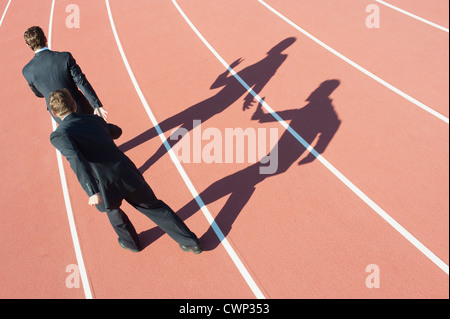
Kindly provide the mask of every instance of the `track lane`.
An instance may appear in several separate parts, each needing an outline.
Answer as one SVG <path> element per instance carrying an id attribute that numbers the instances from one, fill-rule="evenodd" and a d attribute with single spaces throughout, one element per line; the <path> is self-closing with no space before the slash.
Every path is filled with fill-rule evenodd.
<path id="1" fill-rule="evenodd" d="M 11 0 L 6 0 L 8 1 L 4 1 L 0 2 L 0 14 L 1 12 L 0 19 L 0 28 L 6 15 L 8 9 L 11 2 Z"/>
<path id="2" fill-rule="evenodd" d="M 383 1 L 403 10 L 405 10 L 410 13 L 442 26 L 448 29 L 449 27 L 449 2 L 445 0 L 440 0 L 434 1 L 432 6 L 424 2 L 420 1 L 391 0 L 387 1 Z"/>
<path id="3" fill-rule="evenodd" d="M 436 297 L 448 295 L 448 286 L 442 286 L 442 277 L 432 265 L 425 264 L 412 247 L 401 244 L 402 239 L 392 234 L 359 202 L 336 185 L 336 181 L 323 173 L 323 167 L 314 162 L 308 166 L 291 167 L 289 171 L 260 183 L 242 210 L 234 217 L 226 211 L 226 196 L 209 205 L 219 217 L 218 222 L 231 228 L 227 236 L 270 297 L 298 298 L 331 297 Z M 88 269 L 97 297 L 175 297 L 253 296 L 246 289 L 227 257 L 212 245 L 209 258 L 167 254 L 172 245 L 163 237 L 151 244 L 144 252 L 148 258 L 130 255 L 118 248 L 103 216 L 86 206 L 85 196 L 74 179 L 68 182 L 76 211 L 77 225 L 80 225 L 83 250 L 88 253 Z M 119 17 L 120 32 L 126 32 L 127 50 L 134 57 L 130 60 L 146 95 L 157 110 L 157 118 L 164 119 L 212 96 L 209 87 L 216 77 L 225 70 L 215 60 L 167 6 L 150 11 L 148 4 L 136 3 L 123 6 Z M 66 2 L 58 2 L 55 33 L 55 49 L 72 50 L 110 112 L 111 120 L 118 124 L 129 123 L 120 141 L 125 142 L 147 129 L 149 124 L 136 120 L 145 118 L 144 112 L 123 111 L 123 105 L 140 105 L 130 85 L 126 90 L 121 79 L 128 79 L 125 70 L 119 71 L 120 59 L 108 32 L 98 30 L 97 22 L 108 20 L 101 4 L 81 3 L 83 27 L 79 30 L 64 28 Z M 227 30 L 229 7 L 205 3 L 201 9 L 208 10 L 216 5 L 208 22 L 196 8 L 191 8 L 189 14 L 197 17 L 196 23 L 211 32 L 221 52 L 226 51 L 230 63 L 240 56 L 245 57 L 240 69 L 260 60 L 271 47 L 292 33 L 286 29 L 280 38 L 280 27 L 272 28 L 258 22 L 263 13 L 253 16 L 253 6 L 232 17 L 236 30 Z M 290 63 L 296 52 L 294 45 L 288 51 L 288 58 L 264 88 L 271 105 L 281 106 L 279 110 L 304 106 L 303 100 L 323 81 L 339 74 L 340 68 L 327 63 L 316 74 L 308 63 Z M 167 155 L 145 170 L 146 178 L 164 197 L 177 198 L 174 208 L 180 208 L 191 200 L 188 193 L 173 188 L 173 181 L 183 184 L 173 171 L 173 166 Z M 248 165 L 187 164 L 188 174 L 201 190 Z M 209 119 L 204 127 L 278 127 L 272 123 L 259 124 L 249 121 L 250 112 L 242 113 L 243 100 L 238 100 L 219 116 Z M 157 138 L 126 152 L 138 164 L 145 164 L 160 144 Z M 381 267 L 383 290 L 369 290 L 364 285 L 366 265 L 375 262 Z M 350 91 L 343 79 L 333 96 L 333 104 L 340 117 L 347 122 L 349 113 L 357 120 L 359 115 L 341 111 L 345 95 L 339 92 L 343 89 Z M 199 212 L 189 216 L 188 225 L 194 225 L 209 243 L 216 242 Z M 131 213 L 131 217 L 148 243 L 159 236 L 157 231 L 148 230 L 149 221 Z M 342 126 L 325 153 L 326 157 L 343 146 Z M 188 270 L 192 277 L 186 280 L 173 265 L 187 262 L 194 262 Z M 325 55 L 304 49 L 303 56 L 327 60 Z M 158 23 L 167 20 L 167 12 L 177 23 L 176 33 L 171 31 L 172 25 Z M 355 162 L 352 152 L 343 157 L 335 156 L 338 163 Z M 423 217 L 425 231 L 436 232 L 436 225 L 431 225 L 427 215 Z M 342 77 L 370 86 L 351 72 Z M 298 80 L 300 65 L 307 70 L 308 79 Z M 250 35 L 270 34 L 258 44 Z M 174 289 L 168 277 L 176 277 L 182 284 Z M 284 220 L 273 219 L 274 212 L 285 211 Z M 373 241 L 380 233 L 388 235 L 381 244 Z M 356 175 L 366 176 L 366 168 L 356 166 Z M 239 32 L 239 24 L 251 30 L 246 36 Z M 360 127 L 351 129 L 358 133 L 364 132 L 362 122 Z M 107 72 L 110 76 L 97 80 L 96 76 Z M 162 178 L 171 181 L 165 185 L 157 184 Z M 267 193 L 277 199 L 276 203 L 268 199 Z M 206 273 L 215 280 L 203 280 Z M 418 201 L 428 201 L 424 193 Z M 347 211 L 337 211 L 335 207 L 345 207 Z M 433 163 L 449 159 L 438 157 Z M 105 56 L 108 51 L 108 59 L 92 59 Z M 285 243 L 296 243 L 287 249 Z M 373 224 L 372 229 L 366 230 L 367 224 Z M 144 272 L 150 265 L 152 273 Z M 168 94 L 168 88 L 178 94 Z M 227 209 L 234 210 L 229 201 Z M 425 158 L 433 159 L 434 152 Z M 393 173 L 398 168 L 392 164 Z M 328 198 L 335 192 L 337 197 Z M 162 261 L 161 255 L 169 257 Z"/>
<path id="4" fill-rule="evenodd" d="M 255 86 L 255 90 L 238 74 L 223 59 L 202 35 L 185 14 L 179 6 L 176 1 L 172 1 L 191 28 L 208 48 L 211 52 L 240 84 L 249 92 L 249 96 L 255 99 L 258 103 L 258 110 L 254 115 L 263 113 L 262 108 L 270 114 L 264 115 L 270 117 L 270 121 L 278 122 L 298 142 L 309 152 L 308 156 L 298 164 L 302 164 L 309 156 L 310 160 L 315 160 L 320 161 L 325 167 L 351 190 L 380 216 L 438 266 L 448 275 L 448 266 L 433 253 L 421 243 L 410 233 L 374 202 L 355 185 L 350 181 L 319 153 L 324 151 L 323 141 L 327 135 L 327 143 L 335 133 L 340 123 L 336 114 L 332 112 L 336 125 L 333 122 L 327 123 L 327 129 L 332 130 L 329 134 L 322 133 L 315 147 L 310 144 L 314 141 L 306 135 L 306 139 L 295 130 L 276 112 L 255 91 L 258 85 Z M 337 80 L 330 80 L 322 83 L 319 88 L 323 88 L 333 86 L 331 90 L 334 90 L 340 82 Z M 283 115 L 291 114 L 293 110 L 286 112 L 282 112 Z M 306 109 L 312 109 L 309 104 Z M 313 101 L 309 97 L 310 105 Z M 318 90 L 314 94 L 320 94 Z M 311 93 L 311 98 L 315 95 Z M 330 90 L 330 88 L 325 89 Z"/>
<path id="5" fill-rule="evenodd" d="M 196 9 L 187 2 L 179 1 L 180 5 L 187 13 L 189 17 L 205 36 L 227 61 L 232 61 L 237 57 L 251 55 L 258 51 L 256 48 L 259 48 L 259 52 L 264 52 L 261 43 L 265 42 L 269 35 L 278 34 L 278 38 L 285 38 L 284 34 L 289 34 L 290 33 L 287 28 L 283 28 L 275 23 L 271 23 L 266 27 L 255 22 L 257 16 L 260 21 L 264 21 L 266 23 L 273 21 L 262 11 L 250 5 L 251 9 L 243 5 L 237 6 L 232 6 L 226 3 L 219 5 L 217 3 L 209 4 L 202 2 Z M 335 62 L 327 62 L 326 55 L 319 53 L 306 44 L 306 42 L 302 41 L 303 48 L 292 54 L 295 45 L 294 44 L 288 53 L 289 58 L 284 62 L 288 64 L 294 58 L 296 63 L 290 64 L 290 67 L 287 67 L 288 72 L 273 77 L 269 83 L 264 89 L 262 96 L 267 95 L 272 99 L 283 101 L 283 105 L 288 101 L 297 98 L 298 102 L 304 100 L 308 95 L 303 92 L 303 98 L 300 96 L 299 91 L 305 90 L 304 87 L 312 86 L 311 81 L 303 81 L 304 86 L 299 85 L 298 74 L 304 75 L 307 80 L 320 76 L 319 73 L 321 74 L 323 79 L 329 79 L 329 76 L 323 77 L 323 74 L 330 74 L 330 70 L 336 72 L 334 76 L 336 78 L 337 73 L 347 80 L 353 80 L 358 79 L 355 83 L 361 83 L 361 80 L 356 73 L 347 71 L 344 74 L 345 68 L 341 69 L 339 63 L 333 64 L 329 64 Z M 333 159 L 331 163 L 343 163 L 347 162 L 347 165 L 338 165 L 338 167 L 344 167 L 348 166 L 348 161 L 350 158 L 354 169 L 355 163 L 352 157 L 366 155 L 352 152 L 351 154 L 344 154 L 344 159 L 342 156 L 342 152 L 338 152 L 341 156 L 340 160 L 337 158 L 331 149 L 335 150 L 336 144 L 338 144 L 337 149 L 340 147 L 346 150 L 349 149 L 349 146 L 359 142 L 353 138 L 348 139 L 352 143 L 348 143 L 347 146 L 340 143 L 339 141 L 342 136 L 337 135 L 333 140 L 329 147 L 325 156 L 329 159 L 329 153 Z M 301 54 L 298 52 L 301 52 L 303 59 L 311 57 L 320 62 L 318 64 L 322 67 L 319 69 L 312 67 L 314 64 L 310 62 L 308 67 L 308 61 L 302 62 L 295 57 L 295 53 Z M 441 253 L 446 254 L 446 243 L 440 240 L 434 240 L 433 247 L 442 247 Z M 344 88 L 339 87 L 333 95 L 335 97 L 334 102 L 339 105 L 337 101 L 342 97 L 342 90 L 348 90 L 348 86 Z M 358 179 L 357 185 L 363 185 L 366 189 L 368 186 L 367 177 L 362 179 Z M 376 193 L 377 199 L 380 195 L 380 188 L 373 188 L 372 184 L 372 189 L 376 192 L 370 192 L 370 194 Z M 349 120 L 342 116 L 339 108 L 336 108 L 339 116 L 344 120 L 344 124 Z M 363 165 L 360 172 L 357 168 L 357 174 L 367 171 L 366 165 Z M 440 231 L 443 236 L 445 237 L 447 233 L 444 226 Z M 429 235 L 429 233 L 425 233 L 421 230 L 415 233 L 420 233 L 421 237 Z M 240 29 L 246 29 L 246 34 L 238 34 Z M 250 21 L 240 28 L 236 26 L 243 25 L 242 21 L 246 20 Z M 355 126 L 350 129 L 354 129 L 360 125 L 357 121 Z M 348 174 L 350 176 L 356 176 L 354 171 Z M 264 38 L 255 35 L 258 34 L 265 34 Z M 372 162 L 375 168 L 376 162 L 369 159 L 369 162 Z M 437 222 L 433 227 L 442 227 Z M 360 87 L 364 88 L 367 83 L 362 83 Z M 385 197 L 383 200 L 375 202 L 381 202 L 386 203 Z M 277 105 L 277 103 L 269 102 L 270 105 Z M 418 224 L 412 223 L 407 226 L 413 226 Z M 439 277 L 440 275 L 433 272 L 433 276 L 435 275 Z M 430 275 L 425 273 L 424 278 L 428 277 Z M 236 27 L 232 29 L 228 27 L 232 25 Z M 343 79 L 342 81 L 342 86 L 346 83 Z M 393 145 L 393 149 L 397 149 L 399 148 Z M 294 82 L 297 86 L 291 86 Z M 385 177 L 383 178 L 386 182 L 386 176 L 382 173 Z M 348 169 L 346 167 L 346 175 L 347 175 Z M 257 188 L 263 187 L 259 184 Z M 446 158 L 444 153 L 443 158 L 444 160 Z M 393 211 L 397 211 L 392 209 L 387 212 Z M 236 53 L 229 54 L 230 51 Z M 367 161 L 363 163 L 369 165 Z M 298 72 L 301 68 L 302 73 Z M 275 95 L 269 95 L 270 92 Z M 445 223 L 445 214 L 443 217 Z M 443 288 L 445 291 L 445 282 Z M 211 27 L 215 24 L 215 28 Z M 239 50 L 239 54 L 235 52 Z M 341 76 L 337 76 L 340 80 Z M 315 89 L 313 87 L 310 92 Z M 373 97 L 372 93 L 369 97 Z M 365 135 L 367 135 L 367 131 L 365 131 Z M 251 204 L 247 204 L 246 208 Z M 383 203 L 382 207 L 386 207 Z M 404 214 L 401 218 L 405 218 Z M 372 99 L 368 98 L 369 102 Z M 233 44 L 229 45 L 231 41 Z M 246 46 L 242 44 L 247 43 Z M 386 230 L 382 233 L 385 234 Z M 413 254 L 417 253 L 416 250 Z M 318 80 L 316 83 L 320 83 Z M 367 150 L 367 144 L 365 147 Z M 285 198 L 284 194 L 282 197 Z M 255 195 L 253 195 L 252 200 Z"/>
<path id="6" fill-rule="evenodd" d="M 183 253 L 171 239 L 162 235 L 147 218 L 124 204 L 124 211 L 128 213 L 146 247 L 140 254 L 133 254 L 120 248 L 117 243 L 117 239 L 109 224 L 106 217 L 87 205 L 87 199 L 72 172 L 66 166 L 69 188 L 83 252 L 95 298 L 224 298 L 230 296 L 241 298 L 253 298 L 254 296 L 224 251 L 220 249 L 198 255 Z M 120 56 L 109 23 L 105 3 L 86 1 L 77 3 L 81 11 L 80 28 L 69 29 L 64 27 L 66 15 L 63 10 L 71 1 L 58 1 L 55 11 L 54 44 L 55 49 L 68 50 L 72 52 L 95 89 L 106 108 L 110 112 L 109 119 L 123 128 L 123 136 L 117 141 L 118 145 L 135 136 L 151 125 L 131 83 Z M 182 203 L 193 199 L 169 158 L 164 158 L 150 169 L 144 171 L 146 179 L 159 197 L 172 206 L 176 212 Z M 133 149 L 126 153 L 139 167 L 148 157 L 148 151 Z M 200 215 L 186 221 L 193 231 L 201 234 L 200 230 L 207 227 L 204 217 Z M 155 150 L 162 144 L 158 138 L 144 145 L 146 150 Z M 130 4 L 117 4 L 112 2 L 113 11 L 126 12 L 120 5 L 130 9 Z M 125 18 L 125 22 L 135 26 L 135 20 L 130 20 Z M 123 26 L 119 24 L 117 29 L 121 30 Z M 99 30 L 98 25 L 106 26 Z"/>
<path id="7" fill-rule="evenodd" d="M 448 148 L 448 131 L 439 127 L 440 123 L 435 123 L 432 121 L 425 121 L 426 115 L 410 111 L 412 116 L 408 116 L 404 113 L 396 113 L 393 107 L 397 106 L 396 102 L 391 102 L 387 100 L 383 101 L 382 95 L 390 95 L 386 92 L 379 95 L 371 99 L 373 107 L 380 112 L 385 112 L 386 116 L 381 116 L 377 115 L 382 121 L 387 122 L 392 120 L 387 117 L 391 114 L 399 120 L 393 127 L 391 128 L 384 127 L 374 128 L 374 131 L 385 130 L 385 138 L 377 136 L 376 138 L 381 138 L 378 143 L 384 149 L 379 151 L 390 155 L 383 156 L 382 161 L 385 162 L 388 158 L 390 162 L 394 158 L 391 154 L 398 153 L 404 153 L 397 164 L 386 163 L 384 167 L 390 174 L 389 178 L 392 179 L 397 174 L 401 174 L 401 181 L 407 181 L 416 185 L 414 190 L 404 191 L 413 194 L 420 194 L 420 201 L 427 204 L 420 207 L 422 212 L 414 214 L 414 218 L 421 221 L 416 226 L 412 225 L 413 229 L 417 229 L 418 233 L 423 231 L 418 229 L 422 227 L 426 223 L 428 230 L 430 222 L 428 212 L 437 208 L 436 212 L 440 211 L 445 212 L 448 208 L 448 201 L 445 195 L 449 187 L 445 181 L 448 175 L 448 169 L 446 165 L 448 162 L 448 155 L 446 151 Z M 358 11 L 351 6 L 342 8 L 341 3 L 333 2 L 334 6 L 322 7 L 326 9 L 321 13 L 325 16 L 321 19 L 321 23 L 317 23 L 314 27 L 310 25 L 308 27 L 315 30 L 319 30 L 318 26 L 326 25 L 325 22 L 326 17 L 336 16 L 333 12 L 344 12 L 347 14 L 337 17 L 342 20 L 339 24 L 343 30 L 358 30 L 353 26 L 360 25 L 353 17 L 358 16 Z M 420 64 L 426 68 L 428 63 L 443 64 L 448 63 L 448 59 L 444 57 L 431 61 L 428 50 L 429 45 L 416 58 L 428 62 Z M 426 158 L 432 148 L 439 159 L 438 161 L 419 160 L 415 163 L 407 157 L 408 152 L 411 154 L 422 154 L 427 153 Z M 448 105 L 448 95 L 444 92 L 449 92 L 446 85 L 445 91 L 437 90 L 440 93 L 435 95 L 436 89 L 429 89 L 429 95 L 434 94 L 435 98 L 439 100 L 442 105 Z M 442 212 L 438 220 L 444 224 L 439 232 L 448 238 L 447 232 L 444 227 L 448 225 L 448 215 Z M 328 34 L 328 39 L 332 42 L 334 47 L 338 41 L 341 46 L 347 43 L 343 40 L 349 35 L 346 33 L 342 35 L 337 34 L 332 41 Z M 357 36 L 356 32 L 352 31 L 352 39 L 358 39 L 352 43 L 363 43 L 360 48 L 365 48 L 367 44 L 365 36 Z M 435 88 L 442 84 L 439 77 L 431 78 L 432 72 L 429 72 L 430 79 L 429 83 L 431 87 Z M 386 143 L 387 139 L 391 140 L 394 135 L 400 137 L 397 148 L 393 147 L 391 152 L 389 146 L 390 142 Z M 378 69 L 383 69 L 379 73 L 392 69 L 386 62 L 380 60 L 377 65 Z M 398 46 L 399 51 L 401 48 L 406 49 L 405 45 L 411 45 L 415 42 L 411 39 L 407 37 L 406 41 L 401 41 Z M 443 256 L 444 261 L 448 260 L 448 252 L 445 244 L 437 255 Z M 398 210 L 409 210 L 413 211 L 418 209 L 418 207 L 412 206 L 408 208 L 402 205 L 397 208 L 392 210 L 386 209 L 388 212 Z M 402 24 L 405 23 L 404 19 L 409 17 L 397 16 L 395 20 L 390 22 L 396 26 L 402 25 L 395 22 L 400 20 Z M 312 6 L 309 10 L 314 10 L 319 12 L 318 2 L 302 3 Z M 290 8 L 283 8 L 289 12 L 305 12 L 307 8 L 293 9 L 292 4 Z M 423 30 L 428 30 L 426 25 L 413 21 L 417 24 L 416 28 L 421 28 L 421 32 L 417 31 L 416 33 L 422 35 Z M 389 38 L 396 34 L 396 30 L 391 28 L 388 33 L 383 33 L 383 38 Z M 395 70 L 400 75 L 404 77 L 405 81 L 412 77 L 403 75 L 408 73 L 401 68 Z M 439 48 L 435 51 L 442 52 L 441 41 L 435 38 L 430 37 Z M 396 188 L 390 179 L 389 185 L 394 188 L 404 189 L 404 182 L 400 182 Z M 391 201 L 399 200 L 398 193 L 388 194 L 386 192 L 385 196 L 392 196 Z M 423 136 L 419 137 L 415 134 L 420 125 L 424 131 Z M 408 229 L 412 227 L 408 224 L 403 224 L 403 220 L 399 220 L 394 216 L 395 218 Z M 423 153 L 415 147 L 422 142 Z M 437 187 L 426 190 L 424 185 L 433 185 Z M 442 68 L 440 73 L 443 77 L 448 69 Z M 360 57 L 368 56 L 369 51 L 359 54 Z M 368 137 L 368 139 L 362 138 L 362 141 L 373 141 L 373 137 Z M 405 147 L 407 143 L 414 147 L 409 150 Z M 376 42 L 380 48 L 384 48 L 382 42 Z M 383 201 L 375 198 L 373 199 L 378 203 L 383 203 Z M 448 46 L 448 35 L 446 40 L 442 43 Z M 418 65 L 418 62 L 414 63 L 408 61 L 409 65 Z M 346 2 L 345 5 L 355 5 L 355 3 Z M 380 172 L 376 176 L 382 177 L 384 173 Z M 432 30 L 436 34 L 443 33 L 436 30 Z M 329 34 L 333 34 L 331 28 L 328 28 Z M 435 233 L 431 230 L 428 237 Z M 355 56 L 359 50 L 353 50 Z M 358 132 L 354 136 L 363 136 Z M 433 171 L 434 177 L 428 176 Z M 379 105 L 385 105 L 385 108 L 380 108 Z M 445 80 L 448 81 L 448 72 Z M 380 183 L 378 188 L 383 188 Z M 415 72 L 416 67 L 411 70 Z M 426 167 L 422 165 L 425 161 Z M 441 178 L 438 174 L 443 174 Z M 401 128 L 402 132 L 396 127 Z M 429 137 L 424 139 L 425 135 Z M 282 4 L 286 5 L 287 1 Z M 361 2 L 359 5 L 364 6 Z M 405 73 L 399 72 L 403 70 Z M 436 183 L 439 179 L 440 183 Z M 372 192 L 367 193 L 372 195 Z M 415 205 L 418 202 L 414 201 Z M 396 99 L 391 101 L 398 101 Z M 401 54 L 395 55 L 400 56 Z"/>
<path id="8" fill-rule="evenodd" d="M 12 112 L 5 113 L 0 118 L 0 125 L 2 129 L 1 146 L 2 150 L 1 161 L 2 167 L 0 196 L 2 204 L 2 217 L 4 221 L 0 227 L 2 244 L 1 256 L 1 286 L 0 297 L 5 298 L 82 298 L 83 292 L 79 289 L 69 289 L 66 285 L 66 279 L 72 271 L 66 272 L 66 267 L 77 263 L 72 245 L 54 150 L 49 142 L 49 136 L 52 130 L 51 118 L 46 110 L 45 101 L 36 98 L 29 88 L 21 73 L 22 67 L 31 59 L 33 54 L 23 41 L 23 32 L 32 25 L 41 25 L 44 29 L 48 27 L 50 13 L 51 1 L 31 3 L 17 0 L 11 3 L 0 30 L 0 40 L 2 47 L 10 49 L 1 51 L 1 72 L 4 76 L 0 80 L 2 87 L 1 97 L 4 105 L 10 105 Z"/>
<path id="9" fill-rule="evenodd" d="M 371 1 L 308 1 L 300 3 L 292 1 L 281 1 L 273 0 L 266 3 L 328 45 L 348 58 L 387 82 L 397 88 L 448 118 L 449 111 L 447 102 L 449 98 L 448 81 L 448 34 L 430 27 L 422 22 L 410 18 L 380 4 L 380 28 L 367 28 L 366 19 L 370 13 L 365 11 Z M 318 14 L 311 15 L 311 11 Z"/>
<path id="10" fill-rule="evenodd" d="M 399 7 L 393 5 L 389 3 L 382 0 L 377 0 L 377 3 L 381 4 L 398 12 L 405 15 L 410 17 L 435 28 L 442 31 L 449 33 L 449 29 L 442 26 L 433 22 L 418 16 Z"/>

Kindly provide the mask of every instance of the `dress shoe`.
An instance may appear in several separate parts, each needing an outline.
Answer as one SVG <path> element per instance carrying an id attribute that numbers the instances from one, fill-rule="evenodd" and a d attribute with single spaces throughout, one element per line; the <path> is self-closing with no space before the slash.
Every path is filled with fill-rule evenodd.
<path id="1" fill-rule="evenodd" d="M 131 251 L 136 253 L 142 251 L 139 249 L 132 248 L 125 246 L 125 245 L 119 237 L 118 239 L 119 245 L 123 248 Z"/>
<path id="2" fill-rule="evenodd" d="M 179 244 L 180 247 L 183 251 L 188 252 L 193 251 L 195 255 L 196 254 L 200 254 L 202 252 L 202 248 L 199 244 L 194 246 L 186 246 Z"/>

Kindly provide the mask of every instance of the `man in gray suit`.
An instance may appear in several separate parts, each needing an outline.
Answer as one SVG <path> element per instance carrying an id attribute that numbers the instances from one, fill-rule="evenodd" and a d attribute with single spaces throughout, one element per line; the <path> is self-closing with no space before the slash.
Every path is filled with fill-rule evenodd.
<path id="1" fill-rule="evenodd" d="M 201 253 L 202 249 L 196 236 L 172 210 L 169 206 L 157 198 L 150 187 L 134 164 L 116 145 L 113 140 L 121 132 L 112 124 L 108 124 L 100 117 L 88 114 L 76 114 L 76 105 L 67 89 L 53 91 L 49 96 L 49 104 L 54 116 L 61 118 L 61 123 L 55 131 L 51 133 L 50 141 L 67 159 L 81 186 L 89 197 L 88 203 L 101 211 L 105 211 L 117 235 L 121 247 L 136 252 L 141 250 L 138 236 L 132 224 L 125 213 L 120 208 L 121 204 L 124 199 L 131 205 L 149 218 L 178 243 L 181 249 L 185 251 L 192 251 L 196 254 Z"/>
<path id="2" fill-rule="evenodd" d="M 33 59 L 23 68 L 22 72 L 31 89 L 37 97 L 45 98 L 47 103 L 47 108 L 57 123 L 61 124 L 61 120 L 57 117 L 53 116 L 48 104 L 49 93 L 57 89 L 67 89 L 70 93 L 75 101 L 79 113 L 95 114 L 101 116 L 106 120 L 108 114 L 91 85 L 76 62 L 71 53 L 51 51 L 47 46 L 47 39 L 41 28 L 36 25 L 27 29 L 24 35 L 25 42 L 35 53 Z"/>

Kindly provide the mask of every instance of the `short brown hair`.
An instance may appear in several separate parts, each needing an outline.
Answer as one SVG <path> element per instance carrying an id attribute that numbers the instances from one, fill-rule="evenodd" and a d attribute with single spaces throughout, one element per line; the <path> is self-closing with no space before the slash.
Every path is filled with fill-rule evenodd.
<path id="1" fill-rule="evenodd" d="M 38 26 L 34 26 L 29 28 L 25 31 L 24 36 L 25 41 L 30 48 L 34 51 L 41 48 L 45 47 L 47 44 L 47 39 L 42 29 Z"/>
<path id="2" fill-rule="evenodd" d="M 67 89 L 60 89 L 54 91 L 50 93 L 49 100 L 49 105 L 52 111 L 58 116 L 63 116 L 67 114 L 75 111 L 75 103 L 70 93 Z"/>

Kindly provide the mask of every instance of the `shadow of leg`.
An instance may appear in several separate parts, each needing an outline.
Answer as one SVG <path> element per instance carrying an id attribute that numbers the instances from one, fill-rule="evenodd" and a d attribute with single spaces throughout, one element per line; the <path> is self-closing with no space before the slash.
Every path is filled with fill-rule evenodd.
<path id="1" fill-rule="evenodd" d="M 253 194 L 255 190 L 255 187 L 250 187 L 244 191 L 238 192 L 233 192 L 230 196 L 225 204 L 217 216 L 214 221 L 216 224 L 219 230 L 215 230 L 211 225 L 205 234 L 199 239 L 202 244 L 204 252 L 215 249 L 221 242 L 224 238 L 228 236 L 234 222 Z"/>
<path id="2" fill-rule="evenodd" d="M 162 236 L 166 233 L 160 229 L 160 228 L 156 226 L 156 227 L 150 229 L 142 232 L 139 234 L 139 238 L 141 245 L 142 249 L 144 249 L 160 238 Z"/>

